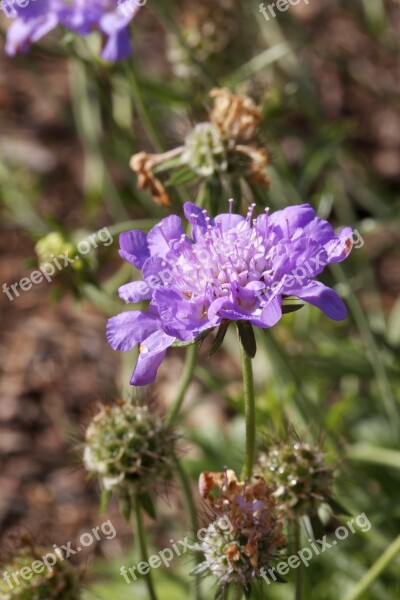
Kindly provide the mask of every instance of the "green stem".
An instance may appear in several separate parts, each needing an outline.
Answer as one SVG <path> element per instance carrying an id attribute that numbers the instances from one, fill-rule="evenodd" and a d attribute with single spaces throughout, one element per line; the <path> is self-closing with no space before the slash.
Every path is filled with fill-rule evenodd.
<path id="1" fill-rule="evenodd" d="M 191 382 L 197 361 L 197 344 L 193 344 L 187 348 L 184 369 L 179 385 L 177 394 L 175 400 L 168 413 L 166 419 L 167 425 L 171 426 L 175 423 L 185 397 L 188 388 Z"/>
<path id="2" fill-rule="evenodd" d="M 194 534 L 197 535 L 198 527 L 198 523 L 196 507 L 194 501 L 189 478 L 185 470 L 176 456 L 174 456 L 174 461 L 180 482 L 186 511 L 189 517 L 190 524 Z M 200 585 L 200 577 L 196 576 L 193 587 L 193 596 L 194 600 L 201 600 Z M 201 562 L 200 554 L 197 558 L 197 563 Z"/>
<path id="3" fill-rule="evenodd" d="M 141 555 L 142 560 L 148 563 L 148 554 L 145 533 L 143 528 L 142 513 L 141 515 L 140 501 L 136 497 L 135 502 L 136 530 L 138 537 Z M 153 583 L 151 569 L 148 574 L 144 576 L 145 581 L 149 595 L 149 600 L 158 600 Z"/>
<path id="4" fill-rule="evenodd" d="M 303 575 L 302 564 L 297 568 L 296 575 L 295 599 L 296 600 L 302 600 L 302 593 Z M 301 534 L 300 523 L 296 521 L 294 525 L 295 531 L 295 553 L 297 554 L 301 549 Z"/>
<path id="5" fill-rule="evenodd" d="M 254 465 L 256 446 L 256 418 L 255 405 L 254 384 L 251 358 L 247 354 L 239 337 L 242 372 L 245 407 L 246 433 L 246 439 L 245 458 L 242 473 L 242 478 L 247 477 L 251 479 Z"/>
<path id="6" fill-rule="evenodd" d="M 395 557 L 400 551 L 400 536 L 398 536 L 367 572 L 364 576 L 353 589 L 348 596 L 346 596 L 345 600 L 356 600 L 362 597 L 366 591 Z"/>

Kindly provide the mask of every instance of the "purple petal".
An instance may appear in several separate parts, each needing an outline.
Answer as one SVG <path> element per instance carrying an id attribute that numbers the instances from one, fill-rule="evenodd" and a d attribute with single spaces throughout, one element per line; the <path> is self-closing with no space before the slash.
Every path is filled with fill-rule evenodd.
<path id="1" fill-rule="evenodd" d="M 264 306 L 259 320 L 262 322 L 264 328 L 269 328 L 275 325 L 279 321 L 282 316 L 282 310 L 281 306 L 282 300 L 280 296 L 276 296 L 270 300 L 266 306 Z"/>
<path id="2" fill-rule="evenodd" d="M 108 35 L 106 39 L 100 55 L 103 60 L 110 62 L 116 62 L 127 58 L 131 56 L 133 52 L 133 48 L 131 40 L 129 27 L 125 27 L 122 29 L 116 29 L 113 33 Z"/>
<path id="3" fill-rule="evenodd" d="M 132 375 L 130 384 L 140 386 L 152 383 L 156 377 L 157 371 L 166 353 L 167 348 L 172 345 L 176 338 L 165 334 L 163 331 L 159 330 L 151 334 L 140 346 L 140 350 L 138 360 L 134 371 Z"/>
<path id="4" fill-rule="evenodd" d="M 325 249 L 327 250 L 328 258 L 328 263 L 335 263 L 340 262 L 346 258 L 350 254 L 353 244 L 352 240 L 353 232 L 350 227 L 345 227 L 339 232 L 335 238 L 326 244 Z"/>
<path id="5" fill-rule="evenodd" d="M 337 293 L 330 288 L 318 281 L 312 281 L 307 285 L 296 290 L 292 290 L 291 294 L 317 307 L 329 317 L 334 320 L 343 320 L 347 315 L 347 310 L 344 303 Z"/>
<path id="6" fill-rule="evenodd" d="M 207 226 L 206 218 L 207 216 L 207 211 L 196 205 L 190 202 L 186 202 L 183 207 L 185 216 L 188 222 L 194 225 L 199 225 L 203 227 Z M 208 222 L 212 225 L 214 225 L 214 220 L 212 219 Z"/>
<path id="7" fill-rule="evenodd" d="M 6 48 L 6 53 L 11 56 L 13 56 L 20 52 L 28 52 L 32 42 L 36 42 L 57 26 L 58 22 L 57 17 L 50 13 L 51 14 L 36 17 L 28 20 L 21 18 L 16 19 L 9 28 L 7 33 Z"/>
<path id="8" fill-rule="evenodd" d="M 119 237 L 120 249 L 119 253 L 121 257 L 139 269 L 141 269 L 145 261 L 150 255 L 147 243 L 147 236 L 143 231 L 137 230 L 132 230 L 132 231 L 121 233 Z"/>
<path id="9" fill-rule="evenodd" d="M 272 230 L 280 234 L 280 237 L 292 237 L 298 228 L 303 228 L 313 220 L 315 216 L 315 212 L 313 208 L 310 204 L 302 204 L 304 205 L 291 206 L 275 212 L 270 215 L 268 222 L 271 227 L 272 225 Z"/>
<path id="10" fill-rule="evenodd" d="M 125 300 L 124 301 L 132 303 L 139 302 L 150 299 L 152 295 L 152 289 L 146 281 L 137 281 L 129 283 L 122 286 L 118 289 L 118 293 L 121 299 Z"/>
<path id="11" fill-rule="evenodd" d="M 159 224 L 152 228 L 148 234 L 147 239 L 148 247 L 152 256 L 160 256 L 164 259 L 171 249 L 171 244 L 175 241 L 179 240 L 184 233 L 181 219 L 175 215 L 171 215 L 171 216 L 164 218 Z"/>
<path id="12" fill-rule="evenodd" d="M 164 288 L 154 292 L 154 304 L 157 308 L 157 312 L 162 323 L 162 326 L 165 332 L 183 341 L 189 341 L 194 339 L 202 329 L 213 327 L 215 323 L 204 316 L 203 301 L 191 302 L 178 293 Z"/>
<path id="13" fill-rule="evenodd" d="M 160 321 L 156 316 L 144 311 L 129 311 L 120 314 L 109 319 L 107 325 L 107 339 L 109 343 L 114 350 L 127 351 L 131 349 L 136 345 L 141 342 L 154 332 L 160 328 Z"/>
<path id="14" fill-rule="evenodd" d="M 223 213 L 218 215 L 215 219 L 215 222 L 218 226 L 219 222 L 221 225 L 222 231 L 227 231 L 231 229 L 235 229 L 239 225 L 245 221 L 245 218 L 241 215 L 235 214 Z"/>

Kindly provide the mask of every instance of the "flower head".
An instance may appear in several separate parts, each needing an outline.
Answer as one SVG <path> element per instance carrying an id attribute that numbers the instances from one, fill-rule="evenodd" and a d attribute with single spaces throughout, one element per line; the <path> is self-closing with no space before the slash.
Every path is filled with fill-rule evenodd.
<path id="1" fill-rule="evenodd" d="M 333 480 L 333 468 L 326 463 L 324 453 L 317 447 L 301 441 L 291 436 L 286 442 L 269 447 L 267 451 L 261 452 L 258 456 L 256 466 L 256 473 L 264 477 L 269 484 L 276 486 L 275 496 L 278 503 L 289 517 L 294 519 L 304 515 L 312 516 L 316 514 L 320 505 L 325 502 L 331 504 Z"/>
<path id="2" fill-rule="evenodd" d="M 81 587 L 82 569 L 76 567 L 70 561 L 65 560 L 61 549 L 34 546 L 31 539 L 22 540 L 21 547 L 14 551 L 8 560 L 2 562 L 2 571 L 3 575 L 0 581 L 0 600 L 79 600 L 81 596 Z M 42 568 L 32 570 L 32 564 L 42 563 Z M 20 573 L 23 569 L 28 570 L 28 577 L 21 577 Z M 41 558 L 48 556 L 48 567 L 43 564 Z M 50 561 L 50 555 L 55 558 Z"/>
<path id="3" fill-rule="evenodd" d="M 272 566 L 275 559 L 286 543 L 282 530 L 282 526 L 273 496 L 274 488 L 267 485 L 262 477 L 255 477 L 250 481 L 240 482 L 233 471 L 228 470 L 222 473 L 213 473 L 205 472 L 201 474 L 199 483 L 200 493 L 208 502 L 214 515 L 214 522 L 208 527 L 200 548 L 205 560 L 196 568 L 195 572 L 212 574 L 218 578 L 222 591 L 230 584 L 240 585 L 245 593 L 249 593 L 253 582 L 262 577 L 263 572 Z M 228 531 L 226 521 L 230 526 Z"/>
<path id="4" fill-rule="evenodd" d="M 17 17 L 8 30 L 7 36 L 6 51 L 10 55 L 28 51 L 32 43 L 37 41 L 47 34 L 59 24 L 81 36 L 85 36 L 95 31 L 101 32 L 103 42 L 101 56 L 104 60 L 113 62 L 130 56 L 132 52 L 128 26 L 130 21 L 139 9 L 139 4 L 126 0 L 125 4 L 129 4 L 130 10 L 112 0 L 33 0 L 24 7 L 18 7 L 10 0 L 6 0 L 10 6 L 11 16 Z"/>
<path id="5" fill-rule="evenodd" d="M 185 214 L 192 227 L 191 236 L 185 235 L 180 217 L 173 215 L 165 218 L 147 234 L 136 230 L 120 234 L 120 255 L 141 270 L 145 281 L 129 283 L 119 289 L 120 297 L 129 303 L 150 300 L 149 309 L 126 312 L 109 319 L 106 336 L 114 349 L 126 351 L 139 344 L 139 359 L 130 383 L 137 385 L 144 385 L 153 381 L 168 347 L 176 341 L 191 342 L 200 334 L 218 326 L 223 321 L 244 321 L 259 328 L 269 328 L 276 324 L 282 316 L 282 302 L 288 296 L 297 297 L 316 306 L 332 319 L 339 320 L 346 316 L 345 304 L 334 291 L 315 279 L 327 264 L 341 261 L 349 254 L 352 245 L 350 228 L 344 228 L 337 236 L 329 223 L 315 216 L 314 208 L 307 204 L 289 207 L 269 215 L 268 211 L 253 219 L 253 204 L 249 209 L 247 217 L 232 213 L 219 215 L 213 220 L 206 211 L 191 203 L 186 203 L 184 207 Z"/>
<path id="6" fill-rule="evenodd" d="M 175 438 L 171 432 L 154 413 L 150 412 L 147 407 L 143 407 L 121 402 L 111 407 L 104 407 L 93 419 L 86 432 L 86 442 L 84 452 L 84 462 L 87 470 L 98 475 L 105 490 L 118 492 L 130 497 L 132 493 L 144 492 L 158 480 L 165 480 L 171 478 L 172 466 L 172 460 Z"/>

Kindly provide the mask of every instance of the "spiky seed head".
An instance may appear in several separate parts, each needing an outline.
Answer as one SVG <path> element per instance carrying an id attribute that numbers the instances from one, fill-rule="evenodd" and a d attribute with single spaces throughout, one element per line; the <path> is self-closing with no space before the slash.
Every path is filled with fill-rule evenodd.
<path id="1" fill-rule="evenodd" d="M 82 571 L 69 561 L 62 558 L 62 553 L 58 554 L 54 548 L 36 547 L 32 544 L 25 544 L 20 548 L 13 552 L 12 556 L 2 564 L 1 571 L 3 575 L 0 581 L 0 600 L 81 600 L 81 581 Z M 40 560 L 50 553 L 56 558 L 48 559 L 49 568 Z M 42 562 L 41 568 L 38 562 Z M 24 578 L 20 573 L 24 573 Z"/>
<path id="2" fill-rule="evenodd" d="M 304 515 L 315 515 L 321 503 L 329 502 L 332 494 L 333 476 L 333 468 L 326 463 L 325 455 L 320 448 L 298 440 L 292 440 L 284 443 L 271 446 L 267 451 L 259 453 L 256 463 L 256 473 L 263 476 L 268 483 L 276 486 L 275 497 L 287 514 L 294 518 Z"/>
<path id="3" fill-rule="evenodd" d="M 171 479 L 173 459 L 176 437 L 170 429 L 164 425 L 160 418 L 146 407 L 122 402 L 113 406 L 104 407 L 93 419 L 86 431 L 86 441 L 84 451 L 84 462 L 87 470 L 98 475 L 104 490 L 113 491 L 128 496 L 145 492 L 154 486 L 154 482 Z"/>

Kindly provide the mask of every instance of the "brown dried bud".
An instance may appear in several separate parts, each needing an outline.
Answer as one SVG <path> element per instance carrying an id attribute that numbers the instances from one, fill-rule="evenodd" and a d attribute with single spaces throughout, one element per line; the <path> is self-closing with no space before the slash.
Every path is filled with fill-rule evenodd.
<path id="1" fill-rule="evenodd" d="M 250 97 L 234 95 L 225 89 L 219 88 L 214 88 L 209 93 L 210 97 L 214 99 L 214 106 L 210 115 L 210 119 L 221 132 L 223 136 L 239 141 L 250 141 L 255 137 L 261 118 L 261 112 Z"/>
<path id="2" fill-rule="evenodd" d="M 149 190 L 157 204 L 164 207 L 169 207 L 171 203 L 168 195 L 162 183 L 154 174 L 152 170 L 159 162 L 156 155 L 151 155 L 144 152 L 139 152 L 131 157 L 130 166 L 136 173 L 138 177 L 138 187 L 141 189 L 149 189 Z"/>

